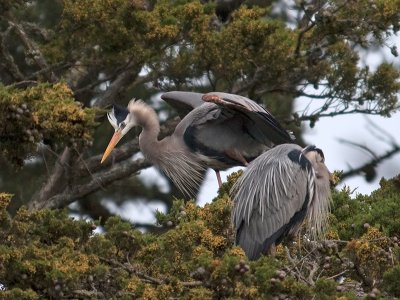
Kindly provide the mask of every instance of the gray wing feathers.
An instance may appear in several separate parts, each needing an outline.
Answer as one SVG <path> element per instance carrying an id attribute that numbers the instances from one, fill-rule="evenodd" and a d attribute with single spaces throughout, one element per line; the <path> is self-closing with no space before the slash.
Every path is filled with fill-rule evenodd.
<path id="1" fill-rule="evenodd" d="M 301 209 L 306 198 L 308 188 L 307 171 L 299 164 L 292 161 L 288 156 L 289 152 L 296 150 L 301 151 L 301 147 L 293 144 L 283 144 L 276 147 L 264 153 L 253 161 L 238 180 L 232 190 L 234 202 L 233 221 L 236 230 L 240 229 L 237 238 L 238 243 L 243 247 L 243 245 L 251 252 L 262 247 L 263 242 L 270 237 L 283 226 L 288 223 L 293 215 Z"/>
<path id="2" fill-rule="evenodd" d="M 167 92 L 161 95 L 161 98 L 165 101 L 170 105 L 176 109 L 181 119 L 183 119 L 189 112 L 205 103 L 202 99 L 203 93 L 188 92 L 174 91 L 170 91 L 172 92 Z"/>
<path id="3" fill-rule="evenodd" d="M 218 92 L 211 92 L 204 95 L 214 95 L 219 97 L 228 103 L 234 105 L 236 110 L 240 111 L 247 116 L 248 120 L 244 123 L 249 133 L 256 139 L 263 144 L 268 145 L 272 142 L 275 144 L 279 144 L 291 142 L 294 140 L 293 134 L 283 129 L 272 114 L 254 101 L 242 96 L 233 94 Z"/>

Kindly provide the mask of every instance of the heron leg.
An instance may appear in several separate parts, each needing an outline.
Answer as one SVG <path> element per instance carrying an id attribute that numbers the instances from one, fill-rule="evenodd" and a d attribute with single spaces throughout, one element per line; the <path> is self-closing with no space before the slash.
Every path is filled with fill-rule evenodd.
<path id="1" fill-rule="evenodd" d="M 226 155 L 235 160 L 238 161 L 244 165 L 242 166 L 248 166 L 248 162 L 247 161 L 244 157 L 238 150 L 234 149 L 229 149 L 224 151 Z"/>
<path id="2" fill-rule="evenodd" d="M 275 257 L 276 255 L 276 246 L 274 242 L 267 251 L 267 255 L 272 256 L 270 257 Z"/>
<path id="3" fill-rule="evenodd" d="M 219 188 L 221 188 L 222 184 L 222 182 L 219 170 L 214 170 L 216 174 L 218 183 L 219 184 Z"/>

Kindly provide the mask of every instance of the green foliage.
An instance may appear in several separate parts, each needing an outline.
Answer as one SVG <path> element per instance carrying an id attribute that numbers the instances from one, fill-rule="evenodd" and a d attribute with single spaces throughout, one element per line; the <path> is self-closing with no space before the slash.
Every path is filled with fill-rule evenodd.
<path id="1" fill-rule="evenodd" d="M 7 289 L 0 293 L 2 297 L 28 299 L 69 297 L 120 298 L 167 299 L 171 297 L 211 299 L 219 298 L 234 299 L 274 299 L 278 297 L 293 299 L 355 299 L 354 290 L 331 280 L 338 274 L 344 274 L 347 282 L 362 282 L 366 287 L 377 286 L 395 296 L 399 295 L 398 286 L 400 250 L 396 239 L 390 238 L 387 234 L 398 234 L 392 210 L 397 211 L 398 177 L 391 180 L 382 180 L 380 189 L 368 196 L 360 195 L 351 200 L 348 189 L 344 189 L 333 194 L 334 206 L 332 213 L 332 225 L 326 236 L 326 240 L 320 243 L 303 240 L 300 247 L 292 243 L 277 247 L 275 257 L 263 257 L 256 261 L 248 261 L 243 251 L 232 244 L 233 235 L 230 218 L 231 204 L 229 197 L 224 192 L 211 203 L 201 208 L 193 203 L 176 199 L 169 214 L 157 213 L 157 222 L 166 229 L 160 234 L 142 233 L 118 217 L 110 217 L 104 226 L 105 234 L 93 234 L 94 223 L 71 219 L 64 210 L 42 210 L 30 212 L 23 208 L 11 219 L 5 211 L 11 195 L 0 194 L 1 222 L 8 225 L 1 227 L 0 238 L 4 242 L 0 247 L 0 281 Z M 390 210 L 381 210 L 378 218 L 373 211 L 381 201 L 392 205 Z M 360 226 L 359 230 L 347 224 L 351 222 L 371 222 L 370 226 Z M 231 186 L 239 174 L 235 173 L 230 176 L 227 186 Z M 319 279 L 313 282 L 317 272 Z M 381 221 L 390 218 L 386 223 Z"/>
<path id="2" fill-rule="evenodd" d="M 0 11 L 5 12 L 6 12 L 10 10 L 21 7 L 21 6 L 27 2 L 29 1 L 27 0 L 2 0 L 0 3 Z"/>
<path id="3" fill-rule="evenodd" d="M 316 295 L 316 299 L 325 300 L 334 299 L 337 293 L 336 288 L 337 284 L 334 281 L 322 279 L 318 279 L 315 285 Z"/>
<path id="4" fill-rule="evenodd" d="M 6 209 L 9 204 L 13 195 L 5 193 L 0 193 L 0 228 L 7 229 L 10 225 L 10 223 L 11 219 L 6 210 Z"/>
<path id="5" fill-rule="evenodd" d="M 35 300 L 39 299 L 38 295 L 32 290 L 31 289 L 23 290 L 19 288 L 14 288 L 13 290 L 0 292 L 3 300 L 12 300 L 16 299 L 23 300 Z"/>
<path id="6" fill-rule="evenodd" d="M 353 237 L 359 237 L 363 234 L 369 226 L 374 226 L 389 236 L 400 236 L 400 204 L 398 200 L 400 196 L 400 177 L 398 176 L 390 180 L 382 179 L 380 183 L 381 188 L 374 192 L 368 196 L 360 194 L 356 195 L 355 200 L 351 197 L 349 188 L 346 187 L 340 191 L 335 191 L 334 198 L 333 212 L 334 218 L 332 224 L 338 232 L 340 238 L 348 240 Z"/>
<path id="7" fill-rule="evenodd" d="M 36 150 L 38 142 L 42 141 L 54 146 L 69 146 L 78 147 L 87 144 L 91 142 L 91 131 L 95 125 L 94 120 L 94 115 L 95 111 L 92 109 L 82 108 L 79 102 L 74 101 L 72 92 L 66 84 L 62 83 L 52 85 L 50 84 L 41 84 L 22 90 L 11 87 L 0 86 L 0 137 L 1 155 L 5 158 L 16 164 L 22 165 L 24 159 Z"/>
<path id="8" fill-rule="evenodd" d="M 397 266 L 387 271 L 384 275 L 383 280 L 383 284 L 386 288 L 387 291 L 392 295 L 396 297 L 400 297 L 400 284 L 399 286 L 400 278 L 400 267 L 398 264 Z"/>
<path id="9" fill-rule="evenodd" d="M 231 90 L 237 82 L 247 83 L 249 78 L 254 78 L 248 95 L 257 89 L 270 89 L 286 87 L 289 79 L 294 86 L 304 79 L 315 87 L 319 84 L 326 86 L 324 96 L 345 102 L 376 101 L 381 114 L 387 115 L 394 111 L 399 89 L 399 71 L 385 62 L 374 72 L 360 67 L 358 54 L 352 44 L 359 44 L 363 47 L 368 47 L 368 38 L 373 34 L 375 44 L 384 45 L 384 37 L 392 34 L 392 29 L 400 20 L 397 11 L 399 0 L 366 2 L 362 0 L 343 5 L 341 1 L 331 1 L 315 15 L 316 23 L 305 33 L 299 45 L 299 30 L 290 29 L 283 20 L 269 17 L 270 7 L 264 8 L 242 6 L 230 15 L 230 22 L 214 28 L 215 18 L 213 6 L 196 1 L 157 1 L 150 10 L 145 1 L 88 1 L 70 0 L 64 2 L 63 15 L 54 39 L 41 45 L 48 60 L 56 62 L 65 60 L 75 53 L 80 54 L 79 61 L 100 61 L 107 67 L 126 59 L 133 60 L 139 70 L 145 63 L 149 71 L 157 73 L 156 84 L 162 87 L 166 81 L 178 87 L 188 85 L 205 74 L 210 74 L 217 90 Z M 323 48 L 323 54 L 315 54 Z"/>

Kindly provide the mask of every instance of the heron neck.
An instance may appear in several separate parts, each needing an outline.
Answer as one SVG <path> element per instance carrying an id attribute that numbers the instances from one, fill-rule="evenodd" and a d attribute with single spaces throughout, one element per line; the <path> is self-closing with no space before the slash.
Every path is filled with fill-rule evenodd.
<path id="1" fill-rule="evenodd" d="M 137 123 L 136 124 L 142 127 L 142 131 L 139 137 L 139 145 L 142 152 L 145 157 L 149 160 L 154 163 L 158 156 L 157 153 L 161 147 L 160 146 L 160 140 L 159 142 L 158 137 L 160 130 L 160 126 L 157 114 L 153 108 L 147 104 L 142 101 L 138 100 L 139 101 L 131 101 L 128 106 L 130 113 L 132 113 Z"/>
<path id="2" fill-rule="evenodd" d="M 144 121 L 140 124 L 142 127 L 142 131 L 139 137 L 139 145 L 144 156 L 151 161 L 154 162 L 154 158 L 158 156 L 154 154 L 159 151 L 160 141 L 158 140 L 158 136 L 160 132 L 160 125 L 156 114 L 153 110 L 153 115 L 149 116 L 145 119 L 141 119 Z"/>

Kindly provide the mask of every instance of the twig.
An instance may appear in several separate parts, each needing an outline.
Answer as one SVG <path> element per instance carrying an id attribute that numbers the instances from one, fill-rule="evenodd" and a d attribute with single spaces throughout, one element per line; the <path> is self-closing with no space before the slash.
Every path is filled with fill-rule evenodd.
<path id="1" fill-rule="evenodd" d="M 124 71 L 120 73 L 103 94 L 103 95 L 98 98 L 93 106 L 96 107 L 104 107 L 112 103 L 116 99 L 117 99 L 122 92 L 136 80 L 141 69 L 141 66 L 135 62 L 131 62 Z"/>
<path id="2" fill-rule="evenodd" d="M 366 146 L 355 142 L 340 138 L 339 137 L 338 141 L 344 144 L 346 144 L 359 148 L 364 151 L 370 154 L 374 159 L 378 158 L 378 156 L 370 149 Z"/>
<path id="3" fill-rule="evenodd" d="M 101 260 L 107 263 L 112 265 L 117 266 L 127 271 L 131 274 L 133 274 L 146 280 L 152 283 L 161 285 L 160 284 L 164 283 L 164 281 L 163 280 L 152 277 L 144 273 L 133 268 L 134 267 L 130 264 L 123 264 L 113 259 L 108 259 L 104 257 L 99 257 L 100 259 Z"/>
<path id="4" fill-rule="evenodd" d="M 195 287 L 203 285 L 203 282 L 199 281 L 193 281 L 191 282 L 180 282 L 182 283 L 179 283 L 185 287 Z"/>
<path id="5" fill-rule="evenodd" d="M 326 277 L 326 279 L 333 279 L 338 277 L 344 274 L 350 270 L 348 270 L 347 269 L 339 273 L 329 277 Z"/>
<path id="6" fill-rule="evenodd" d="M 318 271 L 319 267 L 318 263 L 316 261 L 312 261 L 312 270 L 311 268 L 308 278 L 308 282 L 309 280 L 310 285 L 314 286 L 315 285 L 315 281 L 313 279 L 314 276 L 317 271 Z"/>
<path id="7" fill-rule="evenodd" d="M 104 298 L 104 294 L 101 292 L 96 291 L 82 290 L 73 290 L 72 293 L 82 297 L 89 298 L 95 297 L 98 298 Z"/>
<path id="8" fill-rule="evenodd" d="M 352 169 L 348 171 L 343 173 L 341 177 L 342 180 L 349 177 L 360 174 L 361 173 L 365 170 L 372 167 L 376 167 L 378 164 L 395 155 L 396 154 L 400 153 L 400 146 L 398 145 L 393 145 L 393 148 L 389 151 L 388 151 L 384 154 L 379 156 L 364 164 L 356 168 L 352 168 Z"/>
<path id="9" fill-rule="evenodd" d="M 300 270 L 298 269 L 296 261 L 291 257 L 289 249 L 286 246 L 285 248 L 286 256 L 289 261 L 292 265 L 296 272 L 293 272 L 296 276 L 297 277 L 302 280 L 306 283 L 309 283 L 301 274 Z M 289 271 L 293 271 L 291 270 L 289 269 Z"/>
<path id="10" fill-rule="evenodd" d="M 295 49 L 294 53 L 296 58 L 298 58 L 300 55 L 300 50 L 302 42 L 302 41 L 304 34 L 311 30 L 316 24 L 313 21 L 312 23 L 300 30 L 299 34 L 298 35 Z"/>
<path id="11" fill-rule="evenodd" d="M 33 207 L 42 202 L 44 202 L 49 198 L 55 195 L 64 189 L 66 185 L 65 174 L 66 169 L 70 164 L 71 157 L 71 153 L 70 148 L 66 147 L 63 152 L 63 153 L 57 161 L 52 174 L 48 179 L 44 186 L 43 186 L 33 198 L 30 204 L 32 203 Z"/>
<path id="12" fill-rule="evenodd" d="M 143 272 L 136 270 L 130 263 L 126 264 L 123 264 L 115 260 L 102 257 L 100 257 L 100 261 L 101 260 L 115 266 L 117 266 L 127 271 L 131 274 L 133 274 L 141 278 L 150 283 L 156 284 L 158 285 L 165 284 L 166 280 L 159 279 L 148 275 Z M 181 285 L 185 287 L 195 287 L 203 285 L 203 282 L 199 281 L 192 281 L 188 282 L 180 282 Z"/>

